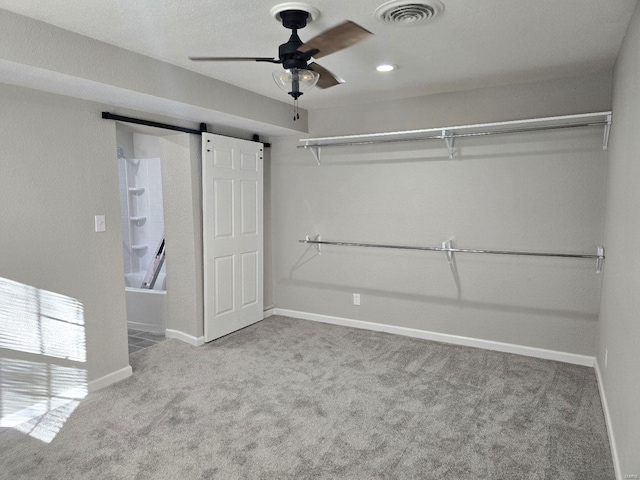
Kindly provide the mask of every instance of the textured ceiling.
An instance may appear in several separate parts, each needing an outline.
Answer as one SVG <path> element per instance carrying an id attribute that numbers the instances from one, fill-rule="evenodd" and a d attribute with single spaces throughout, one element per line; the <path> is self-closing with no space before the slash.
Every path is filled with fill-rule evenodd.
<path id="1" fill-rule="evenodd" d="M 309 0 L 321 13 L 318 19 L 298 33 L 304 41 L 346 19 L 353 20 L 376 35 L 348 49 L 323 58 L 318 63 L 346 79 L 346 83 L 326 90 L 315 89 L 299 99 L 301 106 L 308 109 L 422 95 L 450 91 L 587 74 L 612 67 L 637 0 L 468 0 L 443 0 L 446 10 L 432 21 L 411 27 L 388 26 L 377 21 L 372 13 L 384 0 Z M 273 83 L 271 72 L 280 67 L 272 64 L 223 62 L 206 64 L 190 62 L 187 56 L 277 56 L 278 45 L 287 41 L 289 32 L 270 16 L 269 10 L 279 0 L 46 0 L 0 0 L 1 8 L 174 64 L 285 102 L 291 99 Z M 379 62 L 395 63 L 401 68 L 383 75 L 374 70 Z"/>

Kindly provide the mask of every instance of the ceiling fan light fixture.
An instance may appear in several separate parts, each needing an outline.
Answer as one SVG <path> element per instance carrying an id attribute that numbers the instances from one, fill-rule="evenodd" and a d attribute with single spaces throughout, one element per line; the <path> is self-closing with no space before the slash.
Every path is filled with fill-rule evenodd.
<path id="1" fill-rule="evenodd" d="M 347 20 L 317 35 L 307 42 L 303 42 L 298 35 L 298 30 L 305 28 L 307 24 L 317 18 L 320 14 L 319 10 L 304 3 L 296 2 L 288 2 L 274 6 L 270 12 L 285 28 L 292 31 L 288 41 L 278 46 L 278 57 L 218 57 L 210 56 L 188 57 L 193 61 L 246 61 L 279 64 L 284 68 L 273 73 L 274 81 L 280 88 L 293 98 L 294 110 L 293 121 L 298 120 L 300 116 L 298 110 L 298 98 L 317 84 L 319 88 L 324 89 L 343 83 L 342 79 L 315 62 L 309 63 L 311 59 L 325 56 L 347 48 L 373 35 L 371 32 L 351 21 Z"/>
<path id="2" fill-rule="evenodd" d="M 273 72 L 273 77 L 277 86 L 297 100 L 298 97 L 304 93 L 312 89 L 317 83 L 320 76 L 317 72 L 307 69 L 303 69 L 291 68 L 293 69 L 277 70 Z"/>
<path id="3" fill-rule="evenodd" d="M 398 66 L 393 64 L 384 63 L 377 66 L 376 69 L 379 72 L 389 72 L 398 69 Z"/>

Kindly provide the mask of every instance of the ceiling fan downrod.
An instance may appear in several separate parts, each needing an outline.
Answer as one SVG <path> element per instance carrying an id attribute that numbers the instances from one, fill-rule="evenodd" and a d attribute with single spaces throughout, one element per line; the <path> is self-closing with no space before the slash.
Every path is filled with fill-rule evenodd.
<path id="1" fill-rule="evenodd" d="M 291 36 L 287 42 L 279 46 L 279 57 L 282 61 L 283 68 L 291 72 L 291 90 L 287 93 L 294 98 L 294 110 L 293 121 L 300 119 L 298 108 L 298 98 L 304 93 L 300 91 L 300 78 L 301 70 L 306 71 L 308 66 L 308 62 L 315 52 L 316 54 L 318 49 L 303 53 L 298 50 L 303 44 L 297 33 L 298 29 L 306 27 L 309 16 L 309 12 L 298 10 L 285 10 L 280 13 L 280 18 L 284 27 L 292 30 Z"/>

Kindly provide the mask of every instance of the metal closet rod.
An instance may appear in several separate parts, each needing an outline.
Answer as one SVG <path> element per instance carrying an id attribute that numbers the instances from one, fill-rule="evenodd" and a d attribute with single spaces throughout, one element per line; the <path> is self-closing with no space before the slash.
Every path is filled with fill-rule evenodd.
<path id="1" fill-rule="evenodd" d="M 447 132 L 446 134 L 439 134 L 427 136 L 418 136 L 401 138 L 379 139 L 364 140 L 347 142 L 315 143 L 309 143 L 302 145 L 298 145 L 297 148 L 310 149 L 308 148 L 348 146 L 378 144 L 387 143 L 410 142 L 437 139 L 449 139 L 506 134 L 523 133 L 538 131 L 553 130 L 584 127 L 599 126 L 605 126 L 611 123 L 607 121 L 600 121 L 598 122 L 589 122 L 573 124 L 560 124 L 534 127 L 506 129 L 480 132 L 454 133 L 449 133 L 448 130 L 452 130 L 456 127 L 444 128 L 440 129 Z M 316 139 L 302 139 L 301 141 L 310 142 Z"/>
<path id="2" fill-rule="evenodd" d="M 577 258 L 604 259 L 604 247 L 598 245 L 598 253 L 594 254 L 549 253 L 537 252 L 496 250 L 469 249 L 442 247 L 406 246 L 400 245 L 378 244 L 336 241 L 329 241 L 307 238 L 298 241 L 300 243 L 322 245 L 331 245 L 356 247 L 379 248 L 426 251 L 433 251 L 449 253 L 475 253 L 486 254 L 509 255 L 534 256 L 572 258 Z"/>

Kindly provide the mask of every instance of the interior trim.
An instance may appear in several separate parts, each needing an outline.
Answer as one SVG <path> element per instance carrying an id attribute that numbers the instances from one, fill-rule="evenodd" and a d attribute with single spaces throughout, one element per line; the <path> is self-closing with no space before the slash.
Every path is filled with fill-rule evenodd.
<path id="1" fill-rule="evenodd" d="M 606 426 L 608 434 L 610 447 L 614 466 L 615 474 L 617 480 L 623 480 L 618 452 L 614 434 L 613 425 L 610 413 L 606 396 L 602 377 L 597 359 L 595 360 L 595 369 L 598 387 L 605 419 Z"/>
<path id="2" fill-rule="evenodd" d="M 166 338 L 172 338 L 180 340 L 194 346 L 200 346 L 205 343 L 204 336 L 196 337 L 177 330 L 170 329 L 166 329 L 165 334 Z"/>
<path id="3" fill-rule="evenodd" d="M 87 388 L 89 393 L 91 393 L 125 379 L 132 375 L 132 368 L 129 364 L 128 366 L 110 373 L 97 379 L 88 382 Z"/>
<path id="4" fill-rule="evenodd" d="M 446 343 L 509 353 L 591 367 L 595 366 L 595 357 L 534 347 L 506 343 L 416 329 L 385 324 L 305 312 L 275 308 L 274 314 L 296 318 L 349 327 L 383 332 Z"/>

